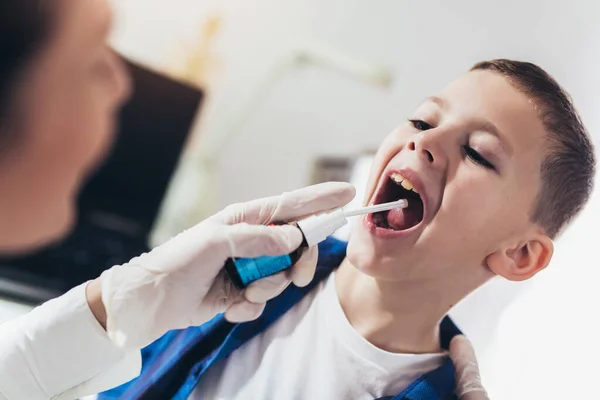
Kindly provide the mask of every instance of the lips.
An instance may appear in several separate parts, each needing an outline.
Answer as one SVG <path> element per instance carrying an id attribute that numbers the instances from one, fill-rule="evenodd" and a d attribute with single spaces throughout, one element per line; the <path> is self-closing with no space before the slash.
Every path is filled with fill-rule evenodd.
<path id="1" fill-rule="evenodd" d="M 426 211 L 426 200 L 424 188 L 419 178 L 412 170 L 405 169 L 403 170 L 397 170 L 387 171 L 382 175 L 382 179 L 374 196 L 373 204 L 380 204 L 403 199 L 408 200 L 408 207 L 404 209 L 397 209 L 368 215 L 364 222 L 371 232 L 377 236 L 387 238 L 394 238 L 404 236 L 413 232 L 423 222 Z"/>

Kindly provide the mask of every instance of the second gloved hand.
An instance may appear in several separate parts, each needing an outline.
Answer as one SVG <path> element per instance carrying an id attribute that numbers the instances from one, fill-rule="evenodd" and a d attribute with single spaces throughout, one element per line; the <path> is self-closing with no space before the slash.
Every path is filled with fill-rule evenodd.
<path id="1" fill-rule="evenodd" d="M 231 282 L 222 268 L 228 257 L 252 257 L 287 254 L 300 246 L 302 239 L 301 232 L 294 226 L 269 227 L 264 225 L 274 222 L 296 220 L 344 206 L 354 197 L 355 191 L 351 185 L 343 183 L 329 183 L 305 188 L 279 196 L 231 206 L 148 253 L 134 259 L 125 265 L 113 267 L 101 275 L 102 300 L 107 314 L 106 328 L 111 340 L 124 349 L 138 349 L 146 346 L 170 330 L 200 325 L 223 311 L 231 322 L 240 322 L 255 319 L 261 314 L 267 301 L 281 293 L 292 282 L 303 287 L 312 280 L 316 266 L 317 248 L 307 251 L 292 269 L 253 283 L 241 292 Z"/>
<path id="2" fill-rule="evenodd" d="M 456 394 L 460 400 L 489 400 L 487 393 L 481 382 L 481 378 L 477 359 L 472 345 L 466 337 L 460 335 L 453 339 L 450 346 L 450 356 L 454 364 L 456 375 Z"/>

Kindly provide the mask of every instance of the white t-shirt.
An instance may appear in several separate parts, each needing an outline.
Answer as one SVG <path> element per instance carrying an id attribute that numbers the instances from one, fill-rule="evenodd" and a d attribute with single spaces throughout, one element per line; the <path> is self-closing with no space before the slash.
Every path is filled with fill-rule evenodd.
<path id="1" fill-rule="evenodd" d="M 396 395 L 422 374 L 438 367 L 444 359 L 444 354 L 399 354 L 387 352 L 374 346 L 357 333 L 347 319 L 338 300 L 333 273 L 326 281 L 322 283 L 268 329 L 237 350 L 228 358 L 216 364 L 205 374 L 190 399 L 370 399 L 390 395 Z"/>

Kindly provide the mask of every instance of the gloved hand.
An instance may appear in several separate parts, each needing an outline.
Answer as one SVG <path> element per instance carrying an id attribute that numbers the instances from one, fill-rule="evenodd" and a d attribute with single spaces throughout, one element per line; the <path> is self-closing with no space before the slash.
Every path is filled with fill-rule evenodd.
<path id="1" fill-rule="evenodd" d="M 269 227 L 264 225 L 278 221 L 293 221 L 344 206 L 355 196 L 355 190 L 351 185 L 343 183 L 329 183 L 305 188 L 278 196 L 231 206 L 151 251 L 121 266 L 116 266 L 104 272 L 100 277 L 102 298 L 107 317 L 106 326 L 109 337 L 123 349 L 141 349 L 171 330 L 201 325 L 223 311 L 229 321 L 240 322 L 256 319 L 263 311 L 266 301 L 278 295 L 292 282 L 299 286 L 306 286 L 312 279 L 316 268 L 317 248 L 308 250 L 294 267 L 277 275 L 254 282 L 243 291 L 238 290 L 231 282 L 222 268 L 227 258 L 287 254 L 299 247 L 302 240 L 301 232 L 294 226 Z"/>
<path id="2" fill-rule="evenodd" d="M 465 336 L 460 335 L 454 338 L 450 345 L 450 356 L 454 364 L 456 372 L 456 394 L 460 400 L 489 400 L 487 393 L 482 384 L 476 355 L 471 343 Z"/>

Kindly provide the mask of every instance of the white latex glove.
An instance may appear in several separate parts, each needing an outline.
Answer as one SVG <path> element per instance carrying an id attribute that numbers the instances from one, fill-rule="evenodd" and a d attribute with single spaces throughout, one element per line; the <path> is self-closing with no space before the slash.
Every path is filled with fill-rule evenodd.
<path id="1" fill-rule="evenodd" d="M 355 190 L 351 185 L 343 183 L 329 183 L 305 188 L 278 196 L 231 206 L 151 251 L 121 266 L 115 266 L 101 275 L 102 300 L 107 314 L 106 328 L 110 338 L 118 345 L 126 349 L 139 349 L 151 343 L 170 330 L 200 325 L 223 311 L 229 321 L 240 322 L 256 319 L 263 311 L 266 301 L 278 295 L 293 281 L 296 285 L 305 286 L 313 279 L 317 258 L 317 248 L 307 251 L 292 269 L 253 283 L 243 291 L 238 290 L 231 282 L 222 268 L 227 258 L 287 254 L 298 248 L 302 240 L 301 232 L 294 226 L 269 227 L 264 225 L 278 221 L 293 221 L 344 206 L 355 196 Z"/>
<path id="2" fill-rule="evenodd" d="M 487 393 L 482 384 L 477 360 L 473 346 L 465 336 L 459 335 L 452 340 L 450 346 L 450 356 L 454 364 L 456 372 L 456 394 L 460 400 L 489 400 Z"/>

